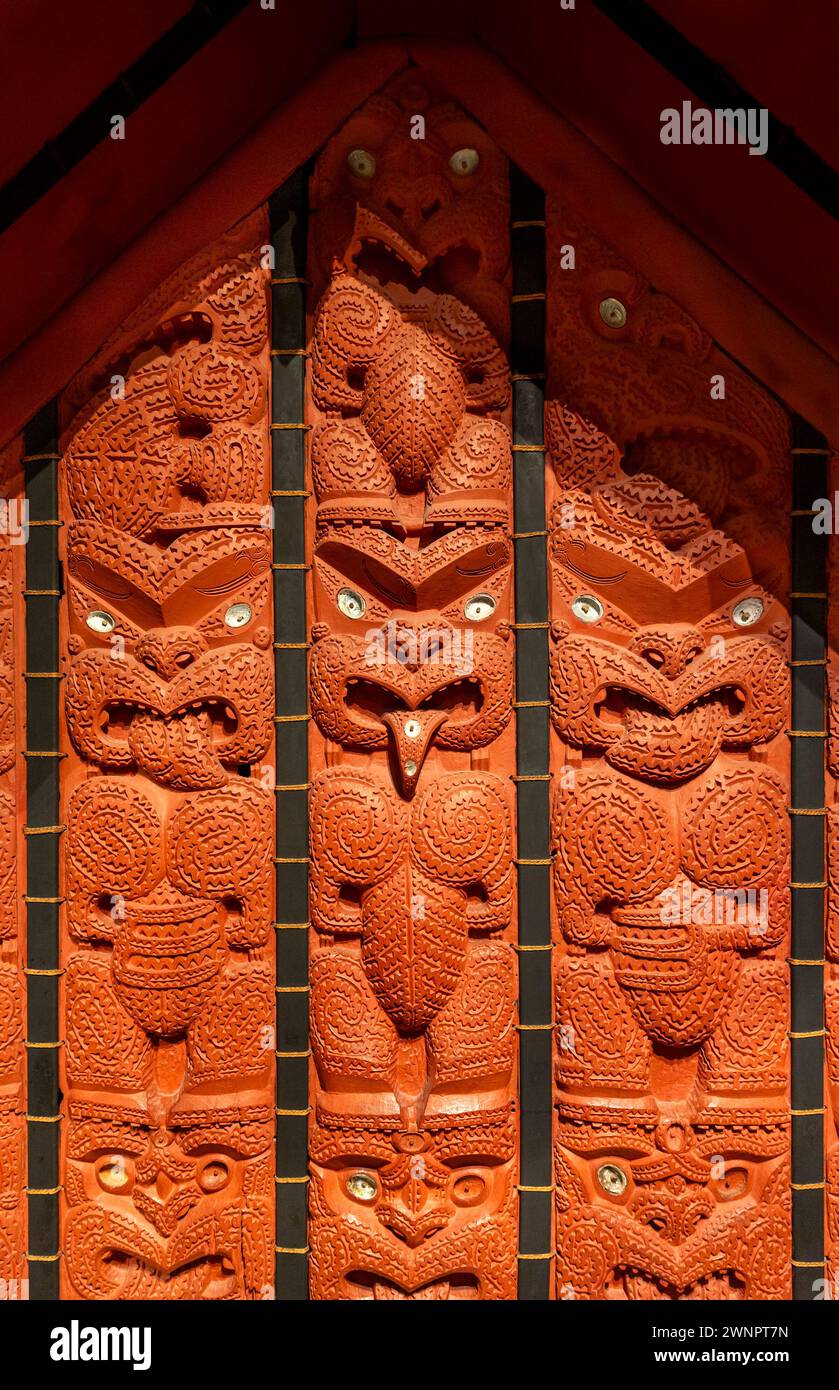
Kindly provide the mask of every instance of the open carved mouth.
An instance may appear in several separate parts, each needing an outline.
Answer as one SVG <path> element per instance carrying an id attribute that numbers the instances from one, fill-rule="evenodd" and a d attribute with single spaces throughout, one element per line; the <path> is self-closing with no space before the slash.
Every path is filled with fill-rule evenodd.
<path id="1" fill-rule="evenodd" d="M 355 1299 L 385 1301 L 417 1301 L 478 1300 L 480 1295 L 478 1278 L 471 1273 L 455 1273 L 446 1278 L 437 1279 L 410 1291 L 392 1281 L 365 1271 L 352 1271 L 344 1279 L 351 1298 Z"/>
<path id="2" fill-rule="evenodd" d="M 380 720 L 384 714 L 406 712 L 411 709 L 426 710 L 438 710 L 447 713 L 450 722 L 462 722 L 476 718 L 484 703 L 483 689 L 477 678 L 465 677 L 433 692 L 417 706 L 411 706 L 394 692 L 366 679 L 350 677 L 347 682 L 345 693 L 345 703 L 349 710 Z"/>
<path id="3" fill-rule="evenodd" d="M 420 289 L 426 289 L 434 293 L 445 293 L 477 276 L 480 265 L 480 252 L 464 241 L 450 247 L 430 262 L 423 263 L 424 259 L 418 255 L 415 267 L 400 251 L 395 241 L 391 242 L 385 232 L 381 237 L 366 233 L 362 238 L 354 258 L 355 271 L 360 278 L 381 289 L 400 287 L 413 293 Z"/>
<path id="4" fill-rule="evenodd" d="M 241 1295 L 241 1284 L 234 1260 L 230 1254 L 222 1252 L 202 1257 L 170 1271 L 165 1270 L 143 1260 L 131 1251 L 112 1250 L 103 1262 L 114 1277 L 114 1285 L 130 1289 L 132 1297 L 168 1298 L 173 1297 L 213 1300 L 231 1299 Z"/>
<path id="5" fill-rule="evenodd" d="M 651 735 L 669 732 L 674 726 L 694 721 L 697 715 L 719 713 L 729 720 L 736 719 L 742 714 L 746 704 L 746 696 L 740 687 L 732 686 L 721 686 L 692 700 L 673 715 L 661 705 L 635 691 L 615 686 L 608 686 L 595 697 L 593 708 L 597 718 L 605 724 L 623 727 L 630 733 L 641 732 Z"/>
<path id="6" fill-rule="evenodd" d="M 165 714 L 151 705 L 145 706 L 133 701 L 110 700 L 100 711 L 98 721 L 99 733 L 113 740 L 129 741 L 132 731 L 136 731 L 138 725 L 147 726 L 160 723 L 189 725 L 207 741 L 215 743 L 227 740 L 236 733 L 239 723 L 237 712 L 227 701 L 213 698 L 193 701 L 171 714 Z"/>
<path id="7" fill-rule="evenodd" d="M 620 1300 L 725 1301 L 743 1300 L 746 1296 L 745 1283 L 741 1275 L 734 1269 L 716 1271 L 688 1285 L 680 1286 L 646 1271 L 626 1265 L 615 1268 L 605 1286 L 605 1298 Z"/>

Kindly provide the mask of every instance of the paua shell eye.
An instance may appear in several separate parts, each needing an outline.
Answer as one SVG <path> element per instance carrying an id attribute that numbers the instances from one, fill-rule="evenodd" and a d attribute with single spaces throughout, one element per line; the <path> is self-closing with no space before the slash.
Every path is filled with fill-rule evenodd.
<path id="1" fill-rule="evenodd" d="M 464 609 L 464 615 L 469 621 L 480 622 L 491 616 L 496 607 L 496 600 L 489 594 L 478 594 L 469 599 L 466 603 Z"/>
<path id="2" fill-rule="evenodd" d="M 107 1192 L 120 1193 L 128 1190 L 132 1182 L 132 1175 L 127 1161 L 122 1155 L 108 1155 L 99 1162 L 96 1171 L 96 1177 L 101 1187 Z"/>
<path id="3" fill-rule="evenodd" d="M 358 177 L 370 179 L 374 176 L 376 169 L 376 160 L 374 155 L 363 149 L 353 149 L 347 156 L 347 163 L 351 172 Z"/>
<path id="4" fill-rule="evenodd" d="M 461 177 L 473 174 L 478 168 L 480 161 L 480 156 L 474 148 L 463 148 L 452 154 L 449 161 L 452 172 Z"/>
<path id="5" fill-rule="evenodd" d="M 597 1169 L 597 1181 L 602 1190 L 611 1196 L 617 1197 L 622 1195 L 626 1189 L 628 1181 L 626 1174 L 623 1169 L 614 1164 L 605 1164 Z"/>
<path id="6" fill-rule="evenodd" d="M 341 588 L 337 596 L 337 604 L 341 613 L 354 620 L 360 619 L 366 611 L 366 602 L 360 594 L 349 588 Z"/>
<path id="7" fill-rule="evenodd" d="M 224 619 L 226 625 L 231 628 L 240 628 L 248 624 L 252 617 L 252 610 L 249 604 L 243 602 L 239 602 L 231 605 L 226 611 Z"/>
<path id="8" fill-rule="evenodd" d="M 103 635 L 112 631 L 116 625 L 116 620 L 111 614 L 103 610 L 92 610 L 87 615 L 85 620 L 88 627 L 95 632 Z"/>
<path id="9" fill-rule="evenodd" d="M 363 1171 L 357 1171 L 350 1174 L 346 1180 L 346 1188 L 349 1194 L 357 1201 L 368 1204 L 374 1201 L 378 1195 L 379 1189 L 378 1181 L 371 1173 Z"/>
<path id="10" fill-rule="evenodd" d="M 596 598 L 590 595 L 579 595 L 571 604 L 572 613 L 582 622 L 591 624 L 599 622 L 604 612 L 603 604 Z"/>
<path id="11" fill-rule="evenodd" d="M 764 611 L 764 605 L 761 599 L 754 596 L 738 601 L 732 612 L 732 620 L 737 626 L 744 627 L 752 626 L 760 620 Z"/>

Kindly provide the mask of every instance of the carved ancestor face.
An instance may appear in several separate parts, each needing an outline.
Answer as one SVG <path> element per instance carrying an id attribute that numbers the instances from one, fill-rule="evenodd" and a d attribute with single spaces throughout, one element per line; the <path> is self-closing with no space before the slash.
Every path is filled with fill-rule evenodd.
<path id="1" fill-rule="evenodd" d="M 312 187 L 316 251 L 322 275 L 328 275 L 333 258 L 350 258 L 360 272 L 395 290 L 407 283 L 412 289 L 427 283 L 438 292 L 451 288 L 503 334 L 507 319 L 506 293 L 500 282 L 509 259 L 507 161 L 480 126 L 454 107 L 439 100 L 419 74 L 397 80 L 384 96 L 374 97 L 353 115 L 329 143 L 317 164 Z M 385 234 L 396 233 L 404 240 L 405 252 L 397 257 Z"/>
<path id="2" fill-rule="evenodd" d="M 421 546 L 409 544 L 403 537 L 372 526 L 358 525 L 347 527 L 325 523 L 318 526 L 315 544 L 316 611 L 331 631 L 356 637 L 359 631 L 392 623 L 397 629 L 405 623 L 416 623 L 418 614 L 438 613 L 447 627 L 486 632 L 504 631 L 510 610 L 511 548 L 504 529 L 487 526 L 430 531 Z"/>
<path id="3" fill-rule="evenodd" d="M 743 749 L 768 741 L 781 731 L 787 706 L 788 677 L 781 637 L 785 632 L 782 606 L 753 580 L 744 551 L 708 526 L 707 520 L 684 497 L 654 480 L 638 477 L 584 493 L 567 493 L 554 510 L 551 544 L 555 589 L 559 602 L 551 669 L 552 717 L 559 734 L 572 745 L 600 752 L 613 767 L 653 782 L 677 783 L 709 767 L 722 748 Z"/>
<path id="4" fill-rule="evenodd" d="M 267 337 L 266 272 L 251 252 L 214 264 L 203 279 L 164 285 L 159 296 L 127 320 L 114 344 L 107 344 L 91 365 L 82 372 L 70 392 L 86 408 L 75 424 L 62 464 L 70 506 L 76 520 L 94 522 L 148 540 L 160 534 L 201 525 L 256 524 L 264 488 L 265 452 L 263 418 L 266 411 L 263 364 L 259 356 Z M 261 232 L 254 225 L 251 236 L 257 241 Z"/>
<path id="5" fill-rule="evenodd" d="M 235 1299 L 263 1297 L 271 1279 L 271 1254 L 267 1238 L 271 1173 L 272 1108 L 243 1104 L 219 1108 L 182 1105 L 157 1123 L 148 1110 L 134 1103 L 106 1104 L 71 1099 L 65 1182 L 70 1209 L 66 1217 L 63 1243 L 69 1276 L 79 1296 L 91 1299 Z"/>
<path id="6" fill-rule="evenodd" d="M 311 1192 L 313 1259 L 318 1299 L 408 1300 L 501 1299 L 515 1297 L 515 1197 L 513 1185 L 515 1134 L 508 1111 L 469 1113 L 413 1131 L 346 1118 L 315 1129 Z"/>
<path id="7" fill-rule="evenodd" d="M 686 495 L 748 551 L 756 575 L 770 588 L 786 592 L 789 561 L 786 514 L 789 424 L 785 411 L 714 345 L 710 337 L 679 304 L 653 287 L 566 209 L 549 204 L 548 247 L 574 246 L 577 270 L 571 275 L 553 260 L 549 266 L 548 341 L 551 380 L 558 399 L 605 430 L 623 452 L 626 472 L 653 474 Z M 566 410 L 556 401 L 547 410 L 546 434 L 557 475 L 571 483 L 580 481 L 566 429 Z"/>
<path id="8" fill-rule="evenodd" d="M 258 762 L 268 748 L 272 733 L 270 637 L 270 543 L 266 532 L 211 530 L 181 536 L 165 552 L 102 527 L 79 525 L 71 528 L 68 557 L 72 663 L 65 691 L 65 710 L 72 743 L 83 758 L 107 768 L 137 771 L 176 790 L 221 787 L 239 764 Z"/>
<path id="9" fill-rule="evenodd" d="M 697 1116 L 691 1125 L 683 1120 L 660 1121 L 642 1112 L 609 1113 L 598 1126 L 560 1121 L 557 1154 L 557 1298 L 730 1300 L 783 1298 L 787 1296 L 789 1247 L 785 1120 L 780 1116 L 735 1113 Z"/>
<path id="10" fill-rule="evenodd" d="M 403 796 L 413 797 L 424 761 L 433 740 L 441 749 L 472 750 L 495 740 L 511 718 L 513 670 L 508 628 L 504 636 L 447 627 L 407 624 L 394 634 L 387 630 L 374 631 L 365 638 L 338 635 L 322 637 L 313 650 L 311 666 L 312 711 L 322 733 L 345 746 L 374 750 L 390 747 L 396 779 Z"/>

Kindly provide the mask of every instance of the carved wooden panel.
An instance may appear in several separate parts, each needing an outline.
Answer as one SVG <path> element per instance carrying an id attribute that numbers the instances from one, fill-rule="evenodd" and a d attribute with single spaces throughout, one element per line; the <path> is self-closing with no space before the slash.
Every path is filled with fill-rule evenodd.
<path id="1" fill-rule="evenodd" d="M 21 905 L 23 882 L 21 849 L 24 793 L 20 756 L 23 743 L 21 687 L 23 640 L 23 546 L 27 538 L 26 514 L 21 505 L 21 440 L 16 440 L 0 454 L 1 511 L 0 516 L 0 1300 L 25 1298 L 26 1209 L 25 1118 L 26 1063 L 23 1045 L 26 1013 L 24 920 Z"/>
<path id="2" fill-rule="evenodd" d="M 556 961 L 557 1298 L 682 1299 L 784 1298 L 789 1288 L 787 1004 L 788 892 L 788 679 L 786 418 L 777 406 L 717 350 L 698 326 L 559 206 L 549 214 L 549 534 L 552 592 L 551 712 L 555 738 L 553 815 Z M 561 264 L 568 245 L 575 247 L 574 272 Z M 724 398 L 710 389 L 722 373 Z"/>
<path id="3" fill-rule="evenodd" d="M 415 73 L 368 102 L 329 143 L 318 162 L 312 185 L 310 438 L 314 498 L 311 686 L 313 787 L 311 803 L 313 1124 L 311 1135 L 311 1290 L 315 1299 L 515 1298 L 516 1219 L 514 857 L 510 502 L 510 385 L 506 354 L 509 246 L 507 164 L 484 132 Z"/>
<path id="4" fill-rule="evenodd" d="M 61 767 L 64 836 L 63 1291 L 68 1298 L 264 1298 L 272 1283 L 273 1111 L 273 797 L 262 765 L 270 764 L 273 734 L 272 634 L 267 454 L 267 299 L 259 248 L 266 239 L 265 219 L 258 213 L 190 264 L 138 310 L 68 390 L 63 402 L 62 539 L 67 596 L 64 620 L 66 758 Z"/>

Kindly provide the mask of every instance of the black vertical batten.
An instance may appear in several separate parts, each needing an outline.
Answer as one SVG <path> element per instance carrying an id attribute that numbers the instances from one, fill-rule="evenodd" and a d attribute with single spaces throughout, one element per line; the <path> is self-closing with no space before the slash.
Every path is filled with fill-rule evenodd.
<path id="1" fill-rule="evenodd" d="M 274 261 L 271 279 L 271 436 L 273 532 L 274 659 L 276 739 L 276 859 L 276 1228 L 275 1297 L 280 1300 L 305 1300 L 308 1296 L 307 1195 L 309 1031 L 308 958 L 308 715 L 306 580 L 306 433 L 304 423 L 306 351 L 306 289 L 305 276 L 308 170 L 298 170 L 270 199 L 271 241 Z"/>
<path id="2" fill-rule="evenodd" d="M 827 462 L 829 455 L 824 437 L 802 420 L 796 419 L 793 426 L 791 546 L 792 560 L 791 596 L 792 638 L 791 784 L 790 813 L 792 831 L 791 982 L 791 1117 L 793 1296 L 799 1300 L 812 1300 L 824 1275 L 824 1175 L 824 931 L 826 896 L 825 801 L 825 692 L 827 549 L 828 537 L 814 534 L 812 512 L 815 499 L 827 496 Z"/>
<path id="3" fill-rule="evenodd" d="M 52 401 L 34 417 L 24 431 L 24 470 L 29 529 L 25 561 L 26 779 L 26 843 L 27 1099 L 28 1293 L 32 1300 L 53 1300 L 59 1296 L 59 1167 L 60 1127 L 58 986 L 59 982 L 59 853 L 61 829 L 59 822 L 59 611 L 61 578 L 58 554 L 57 499 L 58 444 L 57 403 Z"/>
<path id="4" fill-rule="evenodd" d="M 515 167 L 511 171 L 511 252 L 512 256 L 511 359 L 513 385 L 514 535 L 515 554 L 517 799 L 520 1086 L 520 1219 L 518 1297 L 525 1301 L 549 1298 L 552 1262 L 552 1012 L 549 825 L 548 600 L 544 457 L 545 213 L 543 192 Z"/>

